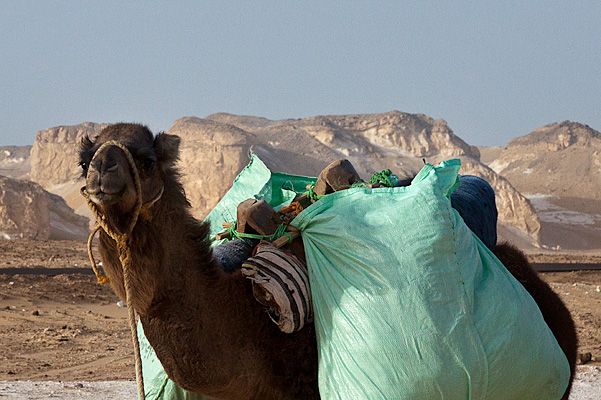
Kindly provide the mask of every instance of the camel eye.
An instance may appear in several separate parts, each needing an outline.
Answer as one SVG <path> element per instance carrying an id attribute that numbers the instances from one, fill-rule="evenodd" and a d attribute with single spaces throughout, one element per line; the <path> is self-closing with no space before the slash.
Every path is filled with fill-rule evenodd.
<path id="1" fill-rule="evenodd" d="M 155 160 L 151 158 L 146 158 L 143 162 L 143 166 L 145 170 L 150 172 L 151 171 L 153 170 L 156 164 L 156 160 Z"/>
<path id="2" fill-rule="evenodd" d="M 84 179 L 87 175 L 88 171 L 89 163 L 85 161 L 81 161 L 78 163 L 81 168 L 82 168 L 81 175 Z"/>

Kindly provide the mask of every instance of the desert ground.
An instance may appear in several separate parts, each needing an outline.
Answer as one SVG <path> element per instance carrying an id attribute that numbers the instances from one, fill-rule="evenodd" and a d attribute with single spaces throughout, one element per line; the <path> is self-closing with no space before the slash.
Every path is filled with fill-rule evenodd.
<path id="1" fill-rule="evenodd" d="M 111 399 L 134 398 L 136 394 L 133 353 L 125 308 L 118 306 L 118 299 L 108 287 L 98 284 L 91 272 L 85 243 L 77 241 L 37 241 L 25 240 L 0 241 L 0 369 L 0 398 L 15 399 L 39 399 L 54 398 L 73 399 L 102 398 Z M 601 399 L 601 271 L 543 272 L 543 277 L 562 298 L 572 313 L 578 328 L 582 363 L 575 389 L 571 399 Z M 545 263 L 590 263 L 601 264 L 601 255 L 558 254 L 547 252 L 529 255 L 530 261 Z"/>

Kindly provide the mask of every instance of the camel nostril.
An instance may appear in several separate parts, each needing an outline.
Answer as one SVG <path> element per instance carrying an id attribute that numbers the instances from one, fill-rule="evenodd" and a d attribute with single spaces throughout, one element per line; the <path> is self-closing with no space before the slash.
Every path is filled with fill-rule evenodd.
<path id="1" fill-rule="evenodd" d="M 101 191 L 99 186 L 96 186 L 88 185 L 86 186 L 85 187 L 85 191 L 90 195 L 95 195 L 99 193 Z"/>
<path id="2" fill-rule="evenodd" d="M 119 167 L 118 163 L 114 163 L 104 167 L 104 172 L 113 172 L 117 171 L 118 167 Z"/>
<path id="3" fill-rule="evenodd" d="M 100 172 L 102 169 L 103 164 L 102 163 L 100 160 L 97 160 L 93 159 L 89 164 L 89 169 L 92 173 L 92 171 Z"/>

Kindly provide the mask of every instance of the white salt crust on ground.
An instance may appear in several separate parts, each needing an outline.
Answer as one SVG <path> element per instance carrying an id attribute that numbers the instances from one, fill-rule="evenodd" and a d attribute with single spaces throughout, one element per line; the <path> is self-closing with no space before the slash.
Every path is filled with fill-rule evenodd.
<path id="1" fill-rule="evenodd" d="M 58 382 L 0 381 L 0 399 L 39 400 L 53 399 L 76 400 L 120 400 L 137 398 L 137 388 L 135 382 L 131 381 L 80 382 Z M 570 400 L 601 400 L 601 366 L 579 366 Z"/>

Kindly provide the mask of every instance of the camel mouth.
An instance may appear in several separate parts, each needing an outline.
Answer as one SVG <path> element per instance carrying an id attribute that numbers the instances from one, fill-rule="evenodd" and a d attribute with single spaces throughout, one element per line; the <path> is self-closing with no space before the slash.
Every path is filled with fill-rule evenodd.
<path id="1" fill-rule="evenodd" d="M 96 193 L 92 193 L 88 192 L 90 200 L 94 203 L 100 206 L 107 206 L 112 205 L 116 203 L 122 199 L 124 192 L 125 191 L 121 191 L 117 193 L 108 193 L 101 191 Z"/>

